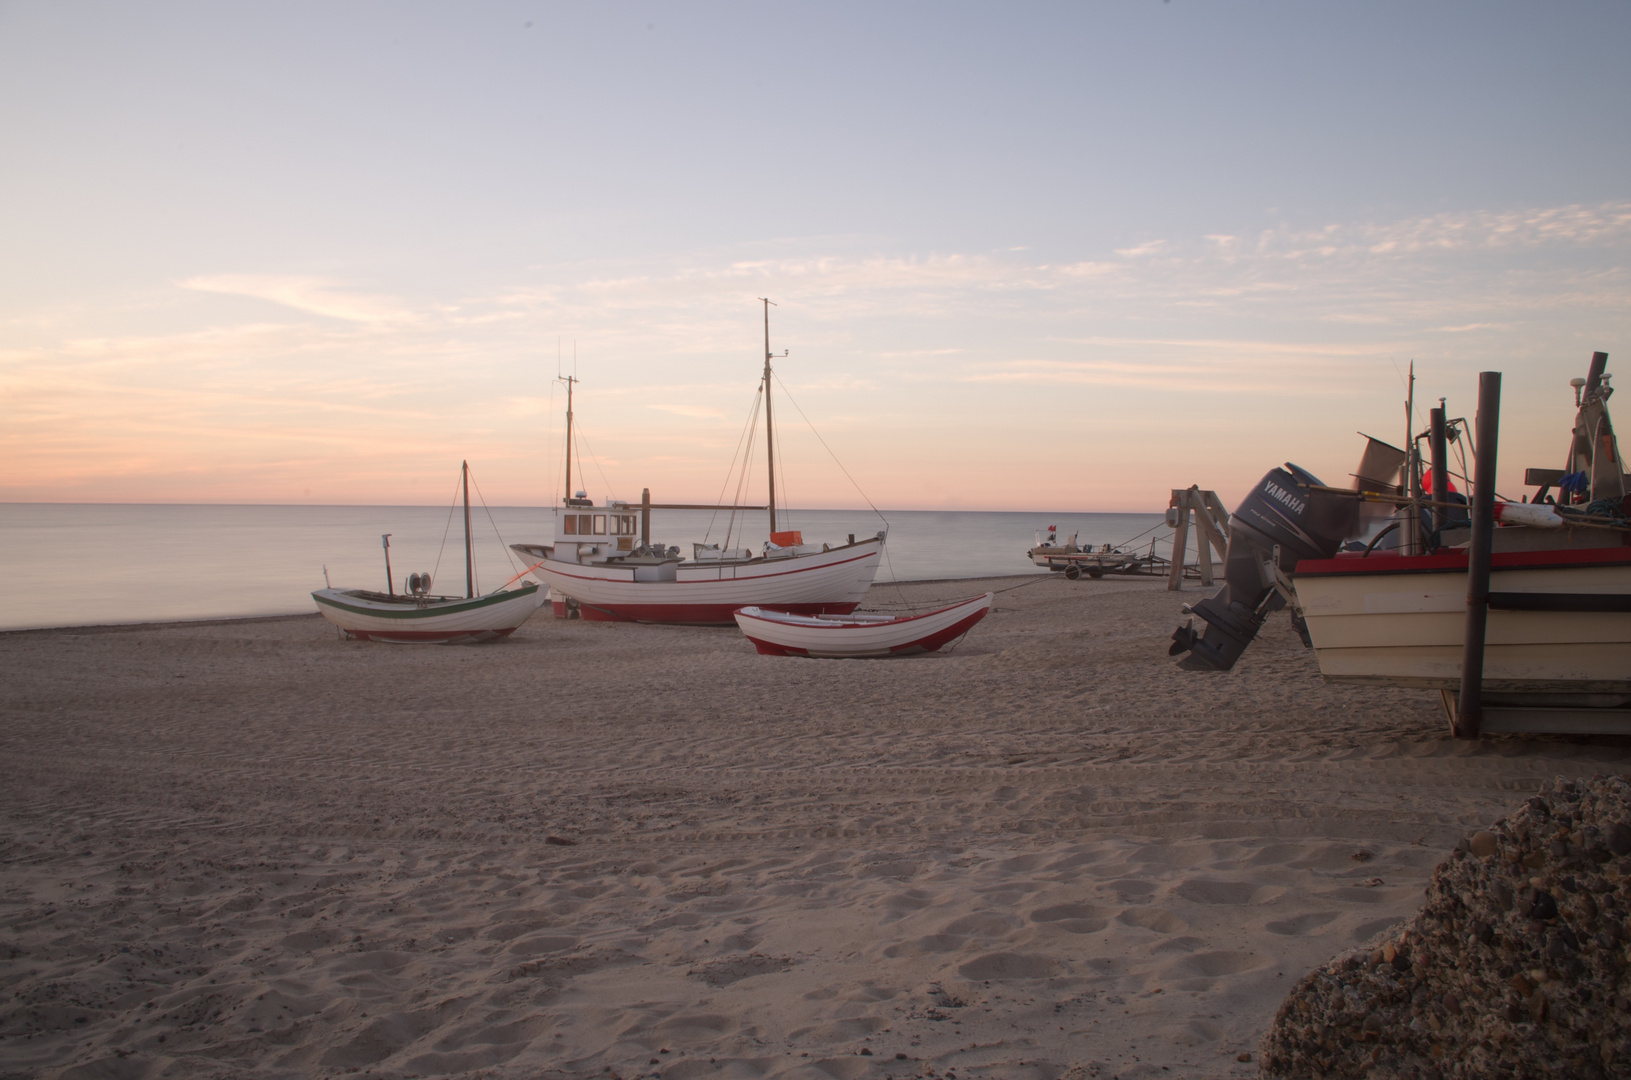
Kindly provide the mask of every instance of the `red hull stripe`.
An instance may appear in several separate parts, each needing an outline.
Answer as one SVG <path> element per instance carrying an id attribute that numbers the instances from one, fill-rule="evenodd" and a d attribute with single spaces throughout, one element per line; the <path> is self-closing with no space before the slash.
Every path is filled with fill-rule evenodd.
<path id="1" fill-rule="evenodd" d="M 1388 555 L 1299 561 L 1293 576 L 1348 576 L 1371 573 L 1389 574 L 1458 572 L 1467 569 L 1468 557 L 1464 550 L 1439 554 L 1415 556 Z M 1591 549 L 1496 553 L 1491 556 L 1492 569 L 1539 569 L 1631 565 L 1631 547 L 1607 547 Z"/>

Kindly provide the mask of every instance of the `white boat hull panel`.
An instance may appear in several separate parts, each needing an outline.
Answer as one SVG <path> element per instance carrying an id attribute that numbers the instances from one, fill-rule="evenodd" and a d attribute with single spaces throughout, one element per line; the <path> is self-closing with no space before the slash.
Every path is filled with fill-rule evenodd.
<path id="1" fill-rule="evenodd" d="M 1301 564 L 1295 576 L 1296 592 L 1323 676 L 1329 681 L 1447 689 L 1459 687 L 1466 612 L 1465 556 L 1421 557 L 1323 560 Z M 1492 692 L 1541 693 L 1631 692 L 1631 612 L 1491 610 L 1487 617 L 1483 687 Z M 1494 556 L 1490 581 L 1492 594 L 1631 595 L 1631 548 L 1514 554 Z"/>

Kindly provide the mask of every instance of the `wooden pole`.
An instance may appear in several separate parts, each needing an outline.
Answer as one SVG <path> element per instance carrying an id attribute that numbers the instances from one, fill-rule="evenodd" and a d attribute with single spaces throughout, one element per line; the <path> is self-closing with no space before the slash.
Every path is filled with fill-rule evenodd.
<path id="1" fill-rule="evenodd" d="M 642 521 L 641 525 L 642 533 L 642 546 L 650 547 L 651 501 L 649 488 L 643 488 L 642 493 Z"/>
<path id="2" fill-rule="evenodd" d="M 1189 513 L 1185 501 L 1186 492 L 1176 489 L 1172 489 L 1172 505 L 1178 509 L 1167 588 L 1170 591 L 1181 591 L 1188 538 Z"/>
<path id="3" fill-rule="evenodd" d="M 1469 548 L 1466 620 L 1458 710 L 1453 732 L 1457 738 L 1477 738 L 1480 732 L 1482 717 L 1482 686 L 1489 597 L 1489 582 L 1493 535 L 1493 511 L 1495 494 L 1501 377 L 1500 372 L 1482 372 L 1480 376 L 1476 431 L 1477 438 L 1472 499 L 1472 534 Z"/>
<path id="4" fill-rule="evenodd" d="M 1448 477 L 1446 411 L 1442 403 L 1437 407 L 1430 410 L 1430 450 L 1432 457 L 1432 498 L 1438 504 L 1448 504 Z M 1449 516 L 1448 508 L 1442 505 L 1435 508 L 1435 529 L 1442 529 L 1446 526 Z"/>
<path id="5" fill-rule="evenodd" d="M 462 464 L 463 497 L 464 507 L 465 549 L 467 569 L 467 598 L 474 598 L 473 565 L 473 554 L 471 542 L 471 523 L 469 493 L 469 473 L 467 461 Z"/>
<path id="6" fill-rule="evenodd" d="M 563 379 L 568 388 L 568 398 L 566 420 L 565 482 L 567 486 L 563 496 L 568 500 L 573 498 L 572 479 L 572 457 L 573 425 L 574 421 L 572 399 L 574 382 L 578 381 L 575 376 L 570 376 Z"/>
<path id="7" fill-rule="evenodd" d="M 1212 551 L 1215 546 L 1222 550 L 1224 546 L 1222 540 L 1215 535 L 1208 511 L 1195 486 L 1186 493 L 1190 508 L 1194 515 L 1197 532 L 1198 563 L 1203 586 L 1211 587 L 1214 582 L 1213 576 Z"/>
<path id="8" fill-rule="evenodd" d="M 771 400 L 771 355 L 768 332 L 768 308 L 773 303 L 766 298 L 760 298 L 764 304 L 764 338 L 765 342 L 764 391 L 768 469 L 768 492 L 769 530 L 772 534 L 777 531 L 775 486 L 774 445 Z"/>

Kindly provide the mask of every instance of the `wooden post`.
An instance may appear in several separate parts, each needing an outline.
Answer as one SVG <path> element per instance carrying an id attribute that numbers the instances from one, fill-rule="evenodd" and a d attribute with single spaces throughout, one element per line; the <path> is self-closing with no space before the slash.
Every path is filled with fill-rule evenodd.
<path id="1" fill-rule="evenodd" d="M 1167 587 L 1168 591 L 1181 591 L 1182 579 L 1187 550 L 1189 514 L 1186 504 L 1186 492 L 1179 489 L 1173 489 L 1170 506 L 1178 509 Z"/>
<path id="2" fill-rule="evenodd" d="M 1482 682 L 1489 596 L 1489 582 L 1493 534 L 1493 507 L 1495 494 L 1501 372 L 1482 372 L 1480 376 L 1478 408 L 1475 421 L 1477 438 L 1472 499 L 1472 533 L 1469 548 L 1466 620 L 1458 709 L 1452 734 L 1461 738 L 1478 738 L 1482 721 Z"/>
<path id="3" fill-rule="evenodd" d="M 1198 562 L 1202 586 L 1209 587 L 1213 586 L 1212 550 L 1218 539 L 1214 534 L 1207 510 L 1199 496 L 1196 488 L 1192 487 L 1188 494 L 1194 514 L 1197 530 L 1197 540 Z"/>
<path id="4" fill-rule="evenodd" d="M 1442 404 L 1430 410 L 1430 450 L 1432 457 L 1431 471 L 1432 483 L 1432 499 L 1437 503 L 1446 504 L 1450 501 L 1448 495 L 1448 477 L 1446 411 Z M 1434 509 L 1435 528 L 1442 530 L 1450 519 L 1448 505 L 1442 505 Z"/>
<path id="5" fill-rule="evenodd" d="M 1168 591 L 1180 591 L 1187 550 L 1190 520 L 1193 516 L 1196 531 L 1198 566 L 1202 584 L 1210 587 L 1214 582 L 1212 553 L 1215 548 L 1219 561 L 1227 557 L 1228 515 L 1213 490 L 1203 491 L 1193 484 L 1189 489 L 1173 489 L 1169 509 L 1177 509 L 1172 565 L 1169 572 Z"/>
<path id="6" fill-rule="evenodd" d="M 462 465 L 462 473 L 465 537 L 465 550 L 467 569 L 467 598 L 474 598 L 473 561 L 473 554 L 471 540 L 471 522 L 469 498 L 469 473 L 467 460 Z"/>
<path id="7" fill-rule="evenodd" d="M 643 488 L 642 493 L 642 519 L 641 523 L 642 535 L 642 546 L 649 547 L 650 543 L 651 501 L 649 488 Z"/>

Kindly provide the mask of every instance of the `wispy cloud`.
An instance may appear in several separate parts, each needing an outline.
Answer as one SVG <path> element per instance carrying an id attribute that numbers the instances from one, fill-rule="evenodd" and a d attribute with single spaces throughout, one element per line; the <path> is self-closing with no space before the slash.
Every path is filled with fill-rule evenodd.
<path id="1" fill-rule="evenodd" d="M 410 322 L 417 316 L 398 303 L 387 298 L 361 294 L 330 280 L 308 277 L 250 274 L 226 274 L 192 277 L 180 283 L 184 288 L 199 291 L 241 296 L 263 300 L 307 313 L 352 322 L 369 324 Z"/>

